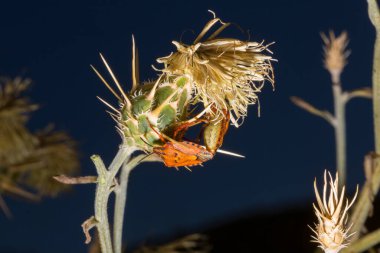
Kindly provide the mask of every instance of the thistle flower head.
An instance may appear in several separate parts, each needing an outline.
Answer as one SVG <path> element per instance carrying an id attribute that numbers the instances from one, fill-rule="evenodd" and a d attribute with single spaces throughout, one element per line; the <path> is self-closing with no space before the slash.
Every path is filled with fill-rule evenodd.
<path id="1" fill-rule="evenodd" d="M 173 41 L 177 51 L 168 56 L 157 59 L 158 62 L 164 64 L 163 72 L 170 76 L 173 75 L 184 75 L 188 77 L 195 87 L 195 95 L 194 102 L 202 102 L 205 106 L 213 104 L 216 109 L 216 113 L 219 114 L 226 110 L 231 113 L 231 120 L 235 126 L 239 125 L 239 119 L 244 118 L 247 114 L 247 109 L 248 105 L 257 103 L 257 93 L 261 91 L 265 80 L 269 80 L 273 85 L 273 73 L 271 63 L 272 57 L 265 52 L 269 52 L 268 46 L 263 43 L 243 41 L 231 38 L 215 38 L 231 23 L 224 23 L 220 19 L 215 18 L 208 22 L 202 31 L 191 45 Z M 217 23 L 221 23 L 221 27 L 211 34 L 208 38 L 203 40 L 206 33 Z"/>
<path id="2" fill-rule="evenodd" d="M 357 190 L 354 197 L 350 203 L 345 197 L 345 188 L 344 186 L 340 192 L 338 186 L 338 174 L 336 174 L 336 179 L 334 180 L 329 172 L 327 177 L 327 173 L 325 170 L 324 176 L 323 197 L 320 196 L 316 185 L 316 179 L 314 182 L 314 188 L 317 200 L 317 205 L 313 205 L 315 213 L 318 219 L 318 222 L 312 230 L 314 232 L 313 241 L 320 244 L 319 247 L 323 249 L 327 253 L 336 253 L 347 246 L 348 242 L 347 240 L 350 236 L 348 232 L 351 226 L 347 226 L 347 212 L 354 202 L 357 195 Z"/>
<path id="3" fill-rule="evenodd" d="M 328 36 L 322 33 L 321 36 L 324 43 L 324 64 L 325 68 L 329 71 L 331 76 L 334 83 L 340 83 L 340 76 L 344 68 L 347 63 L 347 59 L 350 52 L 346 50 L 348 43 L 348 36 L 346 32 L 342 32 L 337 38 L 335 35 L 331 30 Z"/>
<path id="4" fill-rule="evenodd" d="M 161 75 L 155 82 L 138 83 L 139 75 L 138 71 L 136 49 L 133 41 L 133 60 L 132 65 L 133 83 L 132 87 L 128 92 L 123 89 L 111 69 L 105 58 L 101 55 L 102 60 L 118 89 L 118 93 L 112 88 L 101 74 L 93 67 L 95 72 L 112 93 L 118 98 L 119 106 L 115 107 L 100 98 L 111 110 L 110 115 L 117 123 L 117 128 L 124 142 L 131 146 L 148 153 L 152 153 L 153 147 L 162 144 L 158 132 L 171 137 L 177 125 L 189 119 L 188 107 L 193 94 L 193 90 L 188 78 L 183 76 L 173 76 L 165 78 Z"/>
<path id="5" fill-rule="evenodd" d="M 187 45 L 177 42 L 173 42 L 177 48 L 177 52 L 157 60 L 165 65 L 156 81 L 145 83 L 139 82 L 137 49 L 133 38 L 132 55 L 132 88 L 125 92 L 105 59 L 101 54 L 102 60 L 117 88 L 114 90 L 97 70 L 93 68 L 98 76 L 118 100 L 119 105 L 115 107 L 101 99 L 111 110 L 110 114 L 117 123 L 117 128 L 124 142 L 136 149 L 160 156 L 167 166 L 192 166 L 211 159 L 222 144 L 223 138 L 227 131 L 230 120 L 238 127 L 240 119 L 246 117 L 248 105 L 256 103 L 258 98 L 256 93 L 261 91 L 264 83 L 268 79 L 273 85 L 273 75 L 271 63 L 272 58 L 264 53 L 268 46 L 258 42 L 246 42 L 230 38 L 215 38 L 229 25 L 214 17 L 197 37 L 192 45 Z M 203 138 L 205 147 L 195 144 L 182 141 L 187 129 L 202 122 L 203 124 Z M 221 26 L 204 41 L 203 38 L 210 28 L 219 22 Z M 203 109 L 196 115 L 191 115 L 200 103 Z"/>

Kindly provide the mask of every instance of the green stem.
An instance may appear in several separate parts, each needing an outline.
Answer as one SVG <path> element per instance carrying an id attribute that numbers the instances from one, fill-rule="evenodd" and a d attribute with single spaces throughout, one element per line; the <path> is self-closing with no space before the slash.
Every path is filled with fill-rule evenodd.
<path id="1" fill-rule="evenodd" d="M 109 173 L 106 169 L 104 164 L 100 157 L 101 156 L 93 155 L 91 158 L 95 164 L 98 174 L 98 181 L 96 189 L 95 200 L 95 218 L 97 222 L 96 226 L 99 234 L 99 239 L 101 247 L 101 251 L 104 253 L 106 252 L 112 253 L 111 237 L 110 232 L 107 211 L 108 198 L 109 192 L 109 188 L 107 185 L 107 180 Z"/>
<path id="2" fill-rule="evenodd" d="M 108 219 L 108 214 L 107 209 L 109 196 L 112 191 L 115 181 L 115 177 L 121 166 L 125 160 L 126 160 L 134 150 L 129 148 L 123 145 L 119 148 L 118 152 L 107 170 L 101 158 L 97 155 L 93 155 L 91 158 L 95 165 L 98 175 L 98 181 L 96 190 L 95 201 L 95 218 L 97 222 L 96 226 L 98 230 L 99 235 L 99 239 L 102 253 L 113 253 L 112 243 L 109 224 Z"/>
<path id="3" fill-rule="evenodd" d="M 338 172 L 339 178 L 339 188 L 341 189 L 345 185 L 346 179 L 346 134 L 345 111 L 345 102 L 342 91 L 341 86 L 339 82 L 334 82 L 332 86 L 333 89 L 334 101 L 335 125 L 334 126 L 335 131 L 336 153 L 336 167 Z"/>
<path id="4" fill-rule="evenodd" d="M 125 209 L 127 197 L 127 193 L 128 181 L 130 173 L 142 160 L 146 155 L 145 154 L 137 156 L 128 162 L 124 162 L 121 173 L 120 178 L 120 183 L 115 193 L 115 197 L 114 220 L 114 224 L 113 229 L 114 235 L 113 242 L 115 253 L 122 253 L 122 238 L 124 218 Z"/>

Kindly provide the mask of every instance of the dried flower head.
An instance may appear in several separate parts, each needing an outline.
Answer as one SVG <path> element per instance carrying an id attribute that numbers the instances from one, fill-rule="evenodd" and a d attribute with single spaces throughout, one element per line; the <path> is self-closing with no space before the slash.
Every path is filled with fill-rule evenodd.
<path id="1" fill-rule="evenodd" d="M 36 104 L 32 104 L 24 94 L 30 85 L 30 80 L 18 78 L 13 79 L 5 78 L 1 78 L 0 81 L 0 164 L 7 164 L 16 163 L 22 160 L 30 154 L 37 143 L 36 138 L 32 135 L 29 132 L 25 125 L 29 117 L 29 113 L 39 108 Z"/>
<path id="2" fill-rule="evenodd" d="M 317 200 L 317 206 L 313 204 L 314 209 L 318 220 L 318 224 L 315 224 L 315 229 L 311 228 L 315 235 L 313 237 L 313 242 L 320 243 L 319 247 L 323 249 L 327 253 L 336 253 L 347 246 L 348 242 L 347 240 L 350 236 L 348 232 L 351 226 L 347 226 L 347 212 L 354 202 L 356 198 L 358 190 L 356 192 L 354 197 L 350 203 L 346 198 L 345 200 L 345 188 L 344 186 L 340 192 L 338 186 L 338 173 L 336 174 L 336 178 L 334 181 L 329 171 L 328 173 L 329 181 L 327 178 L 327 171 L 325 171 L 324 176 L 323 197 L 320 197 L 316 184 L 316 179 L 314 182 L 314 188 Z M 329 187 L 329 193 L 327 192 Z"/>
<path id="3" fill-rule="evenodd" d="M 214 19 L 209 21 L 195 40 L 191 46 L 180 42 L 172 41 L 178 51 L 156 60 L 164 65 L 163 72 L 170 76 L 187 76 L 194 85 L 196 94 L 194 102 L 200 101 L 206 106 L 213 104 L 217 114 L 221 114 L 226 110 L 231 112 L 231 120 L 237 128 L 239 125 L 239 119 L 244 118 L 247 114 L 247 109 L 248 105 L 257 103 L 257 93 L 261 91 L 265 80 L 269 80 L 273 84 L 274 80 L 271 62 L 272 57 L 264 52 L 272 53 L 267 49 L 270 44 L 266 45 L 262 42 L 248 42 L 230 38 L 215 38 L 231 23 L 224 23 L 214 15 Z M 219 28 L 207 38 L 203 40 L 207 32 L 217 23 L 222 24 Z"/>
<path id="4" fill-rule="evenodd" d="M 29 118 L 29 113 L 37 109 L 37 105 L 30 103 L 28 98 L 24 93 L 28 88 L 30 84 L 29 80 L 20 78 L 10 79 L 3 78 L 0 82 L 0 193 L 16 195 L 31 200 L 39 200 L 41 196 L 53 196 L 67 187 L 54 181 L 52 176 L 63 173 L 72 174 L 79 168 L 79 160 L 73 140 L 66 134 L 62 132 L 53 132 L 49 126 L 47 130 L 35 134 L 30 132 L 26 125 Z M 9 214 L 9 212 L 4 202 L 0 200 L 0 207 Z"/>
<path id="5" fill-rule="evenodd" d="M 61 184 L 52 178 L 58 174 L 75 175 L 80 166 L 76 145 L 75 141 L 66 133 L 62 131 L 54 131 L 52 126 L 48 126 L 43 130 L 38 132 L 34 135 L 38 141 L 38 144 L 28 157 L 20 163 L 9 166 L 9 171 L 15 176 L 15 180 L 19 185 L 23 185 L 35 191 L 42 196 L 55 196 L 60 192 L 69 188 L 67 185 Z"/>
<path id="6" fill-rule="evenodd" d="M 164 245 L 156 246 L 144 246 L 135 251 L 134 253 L 179 253 L 183 252 L 192 253 L 207 253 L 211 251 L 211 246 L 206 236 L 201 234 L 192 234 L 177 240 Z"/>
<path id="7" fill-rule="evenodd" d="M 330 72 L 333 82 L 334 83 L 340 83 L 340 76 L 344 68 L 347 63 L 347 59 L 350 53 L 346 48 L 348 44 L 348 36 L 346 32 L 342 32 L 337 38 L 332 30 L 331 32 L 330 30 L 329 37 L 322 33 L 321 36 L 324 43 L 325 44 L 324 49 L 324 65 L 326 69 Z"/>

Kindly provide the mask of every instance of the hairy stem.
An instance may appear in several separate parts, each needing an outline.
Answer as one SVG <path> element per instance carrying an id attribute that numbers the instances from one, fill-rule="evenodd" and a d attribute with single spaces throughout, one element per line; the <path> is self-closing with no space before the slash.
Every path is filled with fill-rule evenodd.
<path id="1" fill-rule="evenodd" d="M 142 160 L 147 156 L 143 154 L 138 156 L 137 156 L 129 161 L 123 163 L 122 169 L 120 177 L 120 182 L 118 188 L 115 192 L 115 198 L 114 219 L 114 223 L 113 230 L 114 236 L 113 240 L 114 250 L 115 253 L 122 253 L 122 237 L 124 218 L 125 209 L 127 197 L 127 191 L 129 176 L 132 169 L 136 167 Z"/>
<path id="2" fill-rule="evenodd" d="M 102 253 L 113 253 L 112 243 L 109 224 L 108 219 L 108 214 L 107 209 L 109 196 L 115 183 L 115 177 L 121 166 L 125 160 L 126 160 L 134 150 L 123 145 L 119 148 L 118 152 L 107 170 L 101 158 L 97 155 L 93 155 L 91 158 L 95 165 L 98 175 L 98 181 L 96 190 L 95 203 L 95 218 L 97 222 L 96 226 L 99 234 L 99 239 Z"/>
<path id="3" fill-rule="evenodd" d="M 335 132 L 336 152 L 336 167 L 338 172 L 339 178 L 339 190 L 345 185 L 346 179 L 346 134 L 345 111 L 345 100 L 343 97 L 341 86 L 339 82 L 332 84 L 334 99 L 334 103 L 335 123 L 334 128 Z"/>
<path id="4" fill-rule="evenodd" d="M 376 30 L 376 39 L 374 47 L 373 64 L 372 80 L 373 92 L 373 99 L 374 119 L 375 141 L 375 152 L 380 155 L 380 69 L 379 71 L 380 65 L 380 14 L 378 5 L 376 0 L 368 0 L 368 9 L 369 17 Z"/>
<path id="5" fill-rule="evenodd" d="M 372 156 L 373 170 L 371 178 L 368 178 L 361 192 L 357 203 L 354 208 L 351 218 L 351 222 L 353 225 L 351 229 L 352 232 L 357 232 L 352 236 L 352 241 L 357 240 L 368 216 L 372 208 L 372 202 L 378 191 L 380 186 L 380 162 L 378 154 L 380 153 L 380 72 L 377 70 L 380 66 L 380 15 L 378 6 L 376 0 L 367 0 L 368 4 L 368 11 L 369 17 L 376 30 L 376 38 L 374 48 L 372 80 L 373 92 L 373 105 L 374 119 L 375 141 L 375 155 Z"/>

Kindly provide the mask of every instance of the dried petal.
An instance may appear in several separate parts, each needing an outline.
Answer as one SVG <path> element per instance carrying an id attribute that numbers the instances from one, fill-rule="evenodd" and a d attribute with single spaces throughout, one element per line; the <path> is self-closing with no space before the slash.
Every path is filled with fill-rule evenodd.
<path id="1" fill-rule="evenodd" d="M 313 204 L 316 215 L 318 219 L 318 223 L 312 230 L 316 236 L 312 236 L 314 242 L 319 243 L 321 248 L 327 253 L 337 253 L 343 248 L 347 246 L 348 241 L 347 240 L 350 235 L 347 234 L 350 227 L 346 225 L 347 219 L 347 211 L 355 200 L 357 195 L 357 191 L 351 202 L 346 201 L 344 208 L 343 207 L 345 189 L 343 188 L 340 192 L 338 186 L 338 174 L 336 174 L 336 178 L 334 181 L 330 173 L 328 173 L 329 181 L 327 179 L 327 172 L 326 170 L 324 176 L 323 199 L 321 199 L 316 185 L 316 181 L 314 181 L 314 188 L 319 209 Z M 327 191 L 329 188 L 329 196 L 327 199 Z"/>
<path id="2" fill-rule="evenodd" d="M 164 64 L 163 72 L 170 76 L 187 76 L 194 85 L 195 89 L 195 102 L 201 101 L 206 106 L 213 104 L 218 114 L 222 114 L 226 110 L 231 111 L 231 119 L 237 128 L 239 125 L 238 121 L 247 115 L 247 107 L 251 104 L 255 104 L 258 100 L 257 93 L 261 91 L 264 83 L 267 80 L 274 84 L 273 71 L 271 63 L 272 57 L 267 54 L 269 45 L 264 45 L 264 43 L 250 42 L 243 41 L 231 38 L 214 38 L 228 26 L 219 19 L 215 18 L 208 23 L 192 45 L 188 45 L 175 41 L 172 43 L 177 47 L 177 52 L 172 53 L 168 56 L 157 59 L 158 62 Z M 211 27 L 219 22 L 222 26 L 208 38 L 201 42 L 205 34 Z"/>

